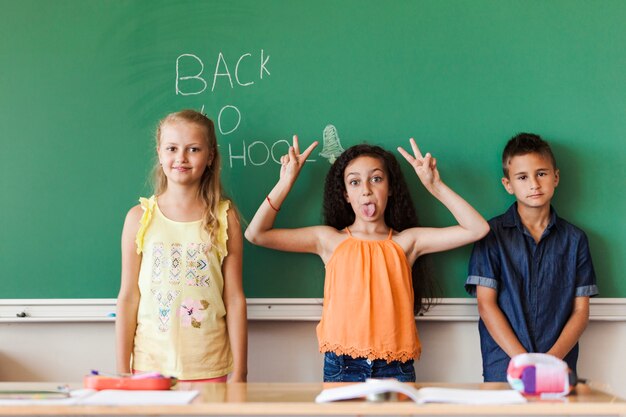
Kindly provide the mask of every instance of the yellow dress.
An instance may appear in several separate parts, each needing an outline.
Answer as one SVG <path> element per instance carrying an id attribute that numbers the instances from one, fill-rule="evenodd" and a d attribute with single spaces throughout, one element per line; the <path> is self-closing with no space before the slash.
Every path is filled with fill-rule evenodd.
<path id="1" fill-rule="evenodd" d="M 227 214 L 230 204 L 227 200 L 220 203 L 218 213 L 219 227 L 216 246 L 211 245 L 201 220 L 190 222 L 178 222 L 166 218 L 159 209 L 156 197 L 141 198 L 140 202 L 144 212 L 136 239 L 137 253 L 143 253 L 139 277 L 140 299 L 132 362 L 133 369 L 140 371 L 158 371 L 165 375 L 187 380 L 212 378 L 226 375 L 232 370 L 233 360 L 226 327 L 226 311 L 222 296 L 224 285 L 221 264 L 227 253 Z"/>

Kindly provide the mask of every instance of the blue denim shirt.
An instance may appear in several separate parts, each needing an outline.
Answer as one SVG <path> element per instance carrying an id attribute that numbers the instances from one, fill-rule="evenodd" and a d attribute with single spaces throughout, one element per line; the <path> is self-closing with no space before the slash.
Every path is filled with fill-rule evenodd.
<path id="1" fill-rule="evenodd" d="M 465 287 L 469 294 L 476 295 L 476 285 L 489 287 L 497 290 L 498 304 L 524 348 L 529 352 L 545 353 L 553 346 L 571 315 L 575 297 L 597 295 L 598 291 L 587 239 L 583 231 L 557 216 L 555 210 L 551 207 L 551 216 L 549 224 L 537 244 L 521 222 L 515 202 L 505 213 L 490 220 L 491 230 L 486 237 L 475 243 L 470 259 L 468 275 Z M 506 381 L 506 371 L 510 358 L 494 341 L 481 318 L 479 322 L 479 329 L 483 362 L 483 376 L 485 381 Z M 578 343 L 564 359 L 575 373 L 578 354 Z"/>

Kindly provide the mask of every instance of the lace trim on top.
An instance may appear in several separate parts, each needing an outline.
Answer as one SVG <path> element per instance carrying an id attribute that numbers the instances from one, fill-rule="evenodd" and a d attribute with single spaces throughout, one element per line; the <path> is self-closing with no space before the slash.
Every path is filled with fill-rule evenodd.
<path id="1" fill-rule="evenodd" d="M 227 244 L 228 238 L 228 211 L 230 207 L 230 201 L 224 200 L 219 203 L 218 214 L 219 227 L 216 235 L 217 249 L 220 260 L 221 263 L 228 254 Z M 141 254 L 143 250 L 145 234 L 152 220 L 153 214 L 157 203 L 156 196 L 153 195 L 149 198 L 140 198 L 139 201 L 144 212 L 140 220 L 140 227 L 136 235 L 135 241 L 137 254 Z"/>
<path id="2" fill-rule="evenodd" d="M 320 342 L 320 352 L 332 352 L 338 355 L 347 355 L 353 358 L 365 358 L 370 360 L 381 359 L 388 361 L 386 362 L 396 361 L 405 362 L 412 359 L 419 359 L 421 349 L 415 349 L 411 352 L 407 351 L 394 352 L 390 351 L 376 351 L 372 349 L 359 349 L 355 347 L 347 347 L 327 342 Z"/>
<path id="3" fill-rule="evenodd" d="M 148 199 L 143 197 L 139 199 L 140 205 L 144 212 L 140 220 L 140 227 L 136 235 L 136 250 L 137 254 L 141 254 L 143 250 L 144 242 L 144 237 L 147 229 L 152 219 L 152 214 L 156 205 L 156 196 L 153 196 Z"/>
<path id="4" fill-rule="evenodd" d="M 216 236 L 217 248 L 221 263 L 228 254 L 227 244 L 228 238 L 228 211 L 230 207 L 230 200 L 222 200 L 219 205 L 218 214 L 219 227 Z"/>

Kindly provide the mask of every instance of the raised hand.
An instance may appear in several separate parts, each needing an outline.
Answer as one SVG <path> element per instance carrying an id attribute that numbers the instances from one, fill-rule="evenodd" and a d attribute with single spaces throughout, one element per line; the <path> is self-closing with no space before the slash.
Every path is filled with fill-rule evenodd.
<path id="1" fill-rule="evenodd" d="M 295 181 L 306 160 L 314 149 L 319 144 L 315 140 L 304 152 L 300 152 L 297 135 L 293 135 L 293 145 L 289 147 L 289 152 L 280 158 L 281 165 L 280 174 L 280 179 L 283 180 Z"/>
<path id="2" fill-rule="evenodd" d="M 436 165 L 436 159 L 432 157 L 430 153 L 426 153 L 423 157 L 413 138 L 410 138 L 410 144 L 413 151 L 413 155 L 410 154 L 401 147 L 396 148 L 411 165 L 425 187 L 430 189 L 430 187 L 441 181 Z"/>

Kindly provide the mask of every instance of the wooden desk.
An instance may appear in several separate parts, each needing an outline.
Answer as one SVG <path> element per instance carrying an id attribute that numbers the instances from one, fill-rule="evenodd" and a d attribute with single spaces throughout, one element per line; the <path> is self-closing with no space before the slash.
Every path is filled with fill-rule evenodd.
<path id="1" fill-rule="evenodd" d="M 177 389 L 197 390 L 201 393 L 191 404 L 180 406 L 0 406 L 0 416 L 48 416 L 69 415 L 97 416 L 142 415 L 159 416 L 238 415 L 242 416 L 257 415 L 295 416 L 354 415 L 387 415 L 480 416 L 507 415 L 529 416 L 544 415 L 626 416 L 626 401 L 580 384 L 575 393 L 561 401 L 531 400 L 528 404 L 497 406 L 477 406 L 442 404 L 418 405 L 409 401 L 374 403 L 363 401 L 349 401 L 321 404 L 315 404 L 314 399 L 324 386 L 320 383 L 258 383 L 236 384 L 182 383 Z M 473 389 L 508 389 L 508 384 L 417 384 L 417 387 L 434 386 Z M 44 383 L 0 383 L 0 389 L 54 389 L 60 384 Z M 73 388 L 79 388 L 81 384 L 69 384 Z"/>

